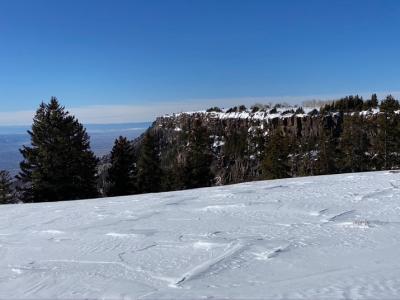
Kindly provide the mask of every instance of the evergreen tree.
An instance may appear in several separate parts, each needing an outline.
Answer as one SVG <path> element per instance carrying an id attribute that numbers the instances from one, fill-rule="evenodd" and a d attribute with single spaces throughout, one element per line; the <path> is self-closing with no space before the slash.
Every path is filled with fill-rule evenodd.
<path id="1" fill-rule="evenodd" d="M 318 158 L 318 174 L 333 174 L 337 172 L 337 159 L 338 155 L 337 150 L 337 139 L 333 130 L 333 127 L 330 121 L 330 117 L 324 121 L 327 124 L 323 124 L 320 133 L 318 145 L 318 151 L 319 149 Z"/>
<path id="2" fill-rule="evenodd" d="M 166 141 L 166 145 L 162 154 L 162 160 L 160 156 L 162 174 L 161 185 L 161 189 L 164 191 L 181 190 L 185 188 L 185 178 L 184 169 L 186 153 L 186 148 L 188 137 L 188 130 L 187 130 L 184 125 L 181 131 L 174 131 L 175 137 L 175 141 L 170 141 L 168 137 L 159 132 L 158 135 L 158 141 Z"/>
<path id="3" fill-rule="evenodd" d="M 398 168 L 400 165 L 400 122 L 399 115 L 395 113 L 395 107 L 393 107 L 393 101 L 385 109 L 382 114 L 378 116 L 378 131 L 377 142 L 375 146 L 375 150 L 379 157 L 378 164 L 378 168 L 389 169 L 394 168 Z"/>
<path id="4" fill-rule="evenodd" d="M 372 94 L 371 97 L 371 99 L 364 102 L 363 109 L 366 110 L 370 110 L 374 108 L 377 108 L 379 103 L 378 100 L 377 96 L 376 94 Z"/>
<path id="5" fill-rule="evenodd" d="M 200 121 L 196 120 L 192 129 L 189 135 L 189 139 L 186 163 L 184 167 L 185 181 L 185 188 L 194 188 L 210 186 L 212 182 L 213 177 L 210 168 L 212 160 L 212 155 L 210 150 L 209 137 L 207 130 L 204 126 L 202 126 Z"/>
<path id="6" fill-rule="evenodd" d="M 12 188 L 12 181 L 9 172 L 3 170 L 1 171 L 0 172 L 0 204 L 6 204 L 13 203 L 15 202 L 13 189 Z"/>
<path id="7" fill-rule="evenodd" d="M 161 191 L 161 183 L 162 173 L 160 165 L 160 161 L 158 145 L 154 136 L 150 131 L 147 131 L 143 139 L 138 160 L 137 167 L 137 186 L 138 192 L 143 193 L 148 193 L 157 192 Z"/>
<path id="8" fill-rule="evenodd" d="M 17 178 L 23 183 L 22 191 L 22 198 L 23 202 L 55 201 L 92 198 L 98 195 L 96 187 L 96 174 L 97 160 L 90 148 L 89 136 L 83 126 L 60 105 L 57 99 L 53 97 L 48 104 L 42 103 L 37 111 L 33 121 L 32 130 L 28 132 L 31 138 L 31 146 L 24 146 L 20 151 L 24 159 L 20 164 L 21 170 Z"/>
<path id="9" fill-rule="evenodd" d="M 185 184 L 186 178 L 185 171 L 185 162 L 183 158 L 184 154 L 177 151 L 175 151 L 176 156 L 170 160 L 171 163 L 166 167 L 162 169 L 162 191 L 170 191 L 181 190 L 186 188 Z"/>
<path id="10" fill-rule="evenodd" d="M 248 179 L 253 180 L 259 178 L 262 173 L 262 167 L 260 162 L 263 156 L 265 148 L 265 141 L 264 132 L 261 125 L 254 127 L 250 127 L 248 131 L 249 136 L 248 141 L 248 150 L 249 154 L 247 159 L 250 163 L 249 174 Z"/>
<path id="11" fill-rule="evenodd" d="M 359 172 L 367 170 L 369 158 L 368 155 L 369 145 L 369 141 L 367 136 L 366 125 L 363 121 L 362 116 L 356 115 L 353 116 L 349 115 L 344 117 L 343 130 L 340 141 L 340 149 L 341 153 L 340 166 L 340 171 L 345 172 Z"/>
<path id="12" fill-rule="evenodd" d="M 250 165 L 248 133 L 248 128 L 234 125 L 225 137 L 225 143 L 223 152 L 223 162 L 227 175 L 225 179 L 225 183 L 233 183 L 242 182 L 246 180 Z"/>
<path id="13" fill-rule="evenodd" d="M 395 99 L 392 95 L 388 95 L 381 103 L 380 106 L 380 111 L 383 112 L 391 114 L 400 109 L 400 105 L 399 101 Z"/>
<path id="14" fill-rule="evenodd" d="M 107 194 L 110 196 L 119 196 L 133 194 L 136 192 L 136 186 L 135 182 L 136 178 L 136 165 L 134 152 L 133 148 L 131 144 L 126 137 L 121 136 L 115 141 L 114 146 L 111 152 L 111 166 L 108 172 L 109 173 L 108 177 L 110 188 Z"/>
<path id="15" fill-rule="evenodd" d="M 379 103 L 377 96 L 377 94 L 373 93 L 375 94 L 372 94 L 371 98 L 370 102 L 371 100 L 371 107 L 373 108 L 377 108 Z"/>
<path id="16" fill-rule="evenodd" d="M 288 137 L 284 135 L 278 130 L 274 130 L 267 139 L 267 143 L 265 149 L 264 157 L 262 162 L 263 174 L 264 179 L 272 179 L 285 178 L 289 177 L 290 169 L 288 160 L 289 150 L 289 141 Z"/>

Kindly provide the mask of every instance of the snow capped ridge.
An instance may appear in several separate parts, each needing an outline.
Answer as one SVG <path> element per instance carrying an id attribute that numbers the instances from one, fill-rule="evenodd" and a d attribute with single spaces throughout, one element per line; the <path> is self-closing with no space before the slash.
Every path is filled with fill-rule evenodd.
<path id="1" fill-rule="evenodd" d="M 260 111 L 252 112 L 248 110 L 238 111 L 231 111 L 224 109 L 221 111 L 208 111 L 204 110 L 184 112 L 163 115 L 161 118 L 178 118 L 184 116 L 203 116 L 208 118 L 219 119 L 223 120 L 226 119 L 235 119 L 267 121 L 277 118 L 283 119 L 288 118 L 296 117 L 301 118 L 313 116 L 313 111 L 319 111 L 319 107 L 302 107 L 303 111 L 302 113 L 296 113 L 296 110 L 300 107 L 294 106 L 292 107 L 280 107 L 275 109 L 271 109 L 264 111 Z M 344 113 L 346 115 L 354 115 L 358 114 L 365 117 L 377 115 L 381 113 L 378 107 L 373 109 L 354 112 Z M 328 114 L 335 116 L 340 114 L 339 112 L 332 112 Z M 394 112 L 397 114 L 400 114 L 400 110 Z"/>
<path id="2" fill-rule="evenodd" d="M 252 112 L 248 110 L 238 111 L 230 111 L 223 108 L 221 112 L 215 111 L 207 111 L 203 110 L 197 111 L 168 114 L 161 117 L 166 118 L 176 118 L 182 116 L 187 116 L 202 115 L 206 117 L 220 119 L 241 119 L 264 120 L 273 119 L 278 117 L 285 118 L 289 118 L 293 116 L 304 117 L 309 113 L 315 108 L 303 108 L 304 113 L 300 113 L 296 114 L 294 113 L 298 107 L 281 107 L 276 109 L 276 113 L 274 109 L 270 109 L 266 111 L 260 111 Z"/>
<path id="3" fill-rule="evenodd" d="M 400 173 L 395 171 L 383 171 L 262 181 L 184 191 L 87 200 L 0 206 L 0 270 L 2 277 L 0 284 L 0 298 L 37 299 L 71 298 L 154 299 L 247 298 L 290 299 L 400 299 L 400 262 L 398 258 L 400 243 Z"/>

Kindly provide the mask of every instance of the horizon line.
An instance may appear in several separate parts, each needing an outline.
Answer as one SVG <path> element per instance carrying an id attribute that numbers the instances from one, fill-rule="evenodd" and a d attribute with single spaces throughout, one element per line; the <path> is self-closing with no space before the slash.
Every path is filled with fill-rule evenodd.
<path id="1" fill-rule="evenodd" d="M 266 104 L 273 103 L 285 103 L 296 105 L 301 105 L 304 101 L 321 100 L 326 101 L 339 99 L 348 95 L 358 95 L 363 97 L 367 97 L 375 93 L 380 97 L 384 97 L 390 94 L 395 97 L 400 95 L 400 91 L 392 92 L 375 92 L 349 93 L 322 95 L 294 96 L 271 96 L 216 98 L 194 99 L 188 99 L 184 101 L 158 101 L 146 104 L 127 104 L 89 105 L 77 107 L 66 108 L 66 110 L 76 117 L 82 123 L 86 125 L 105 125 L 135 123 L 141 123 L 154 122 L 156 118 L 167 114 L 205 110 L 210 107 L 218 106 L 222 108 L 226 108 L 241 105 L 249 106 L 258 103 L 262 103 Z M 26 126 L 30 125 L 37 110 L 18 110 L 14 111 L 0 111 L 0 126 Z"/>

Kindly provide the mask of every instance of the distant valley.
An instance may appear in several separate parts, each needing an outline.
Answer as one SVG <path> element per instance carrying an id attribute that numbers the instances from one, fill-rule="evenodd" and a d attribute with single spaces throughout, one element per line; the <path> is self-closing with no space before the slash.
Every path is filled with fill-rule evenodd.
<path id="1" fill-rule="evenodd" d="M 144 132 L 151 124 L 150 122 L 144 122 L 140 123 L 108 124 L 90 124 L 86 125 L 87 131 L 91 138 L 91 146 L 96 155 L 100 157 L 110 152 L 115 139 L 120 135 L 125 136 L 130 139 L 134 139 Z M 17 174 L 19 167 L 19 163 L 22 159 L 19 150 L 22 145 L 26 145 L 30 143 L 30 139 L 27 130 L 29 130 L 30 126 L 0 126 L 0 170 L 9 170 L 13 175 Z"/>

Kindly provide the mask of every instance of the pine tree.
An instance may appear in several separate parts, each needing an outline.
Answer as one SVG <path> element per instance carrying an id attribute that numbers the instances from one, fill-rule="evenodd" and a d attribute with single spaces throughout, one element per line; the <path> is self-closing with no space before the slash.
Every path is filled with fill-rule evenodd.
<path id="1" fill-rule="evenodd" d="M 184 167 L 185 181 L 185 188 L 194 188 L 210 186 L 212 182 L 213 177 L 210 168 L 212 160 L 212 155 L 210 150 L 209 137 L 207 130 L 204 126 L 202 126 L 200 121 L 196 120 L 192 129 L 189 135 L 189 143 L 188 147 L 186 163 Z"/>
<path id="2" fill-rule="evenodd" d="M 373 93 L 375 94 L 372 94 L 371 98 L 370 102 L 371 100 L 371 107 L 373 108 L 377 108 L 379 103 L 377 96 L 377 94 Z"/>
<path id="3" fill-rule="evenodd" d="M 246 180 L 247 176 L 250 166 L 249 149 L 248 134 L 248 128 L 239 126 L 237 124 L 230 128 L 229 133 L 225 137 L 225 143 L 223 152 L 223 162 L 226 170 L 225 183 L 233 183 L 242 182 Z"/>
<path id="4" fill-rule="evenodd" d="M 161 191 L 161 183 L 162 173 L 160 165 L 160 161 L 158 145 L 154 136 L 150 131 L 147 131 L 143 139 L 141 147 L 137 165 L 137 186 L 138 192 L 143 193 L 148 193 L 157 192 Z"/>
<path id="5" fill-rule="evenodd" d="M 375 146 L 375 152 L 378 153 L 379 160 L 378 165 L 378 169 L 387 169 L 398 168 L 400 165 L 400 122 L 399 115 L 394 112 L 395 108 L 393 106 L 390 108 L 386 108 L 378 118 L 378 134 L 377 138 L 378 142 Z"/>
<path id="6" fill-rule="evenodd" d="M 290 169 L 288 160 L 289 150 L 289 142 L 288 137 L 284 135 L 278 130 L 274 130 L 267 139 L 267 143 L 265 149 L 264 157 L 262 162 L 263 174 L 264 179 L 272 179 L 285 178 L 289 177 Z"/>
<path id="7" fill-rule="evenodd" d="M 38 202 L 57 201 L 90 198 L 98 195 L 96 184 L 96 174 L 97 160 L 90 148 L 89 136 L 83 126 L 58 103 L 57 99 L 53 97 L 48 104 L 42 103 L 36 113 L 31 131 L 27 131 L 31 138 L 31 146 L 24 146 L 20 151 L 24 159 L 20 164 L 21 170 L 17 178 L 23 183 L 22 191 L 22 201 L 27 202 Z"/>
<path id="8" fill-rule="evenodd" d="M 340 172 L 359 172 L 367 170 L 369 158 L 368 156 L 369 145 L 369 141 L 367 135 L 366 129 L 366 125 L 363 121 L 362 116 L 358 115 L 350 116 L 344 116 L 343 129 L 341 137 L 339 146 L 341 154 L 340 165 Z"/>
<path id="9" fill-rule="evenodd" d="M 333 127 L 330 121 L 330 117 L 323 121 L 327 124 L 323 124 L 321 127 L 318 145 L 318 174 L 333 174 L 337 172 L 337 155 L 338 157 L 337 148 L 337 139 L 334 132 Z"/>
<path id="10" fill-rule="evenodd" d="M 115 141 L 114 146 L 111 152 L 111 166 L 108 172 L 109 172 L 108 181 L 109 179 L 110 188 L 107 195 L 112 196 L 118 196 L 134 194 L 136 191 L 136 167 L 135 156 L 133 148 L 131 144 L 126 137 L 121 136 Z"/>
<path id="11" fill-rule="evenodd" d="M 1 171 L 0 172 L 0 204 L 6 204 L 13 203 L 15 202 L 14 195 L 12 187 L 12 181 L 9 172 L 3 170 Z"/>
<path id="12" fill-rule="evenodd" d="M 380 111 L 383 112 L 391 114 L 400 109 L 400 105 L 399 101 L 395 99 L 392 95 L 389 95 L 381 102 L 380 107 Z"/>

